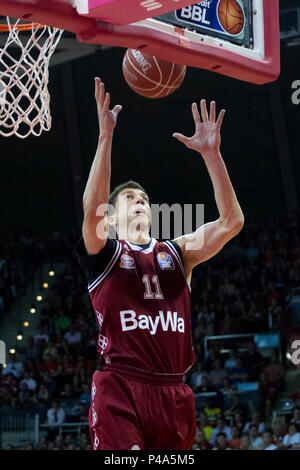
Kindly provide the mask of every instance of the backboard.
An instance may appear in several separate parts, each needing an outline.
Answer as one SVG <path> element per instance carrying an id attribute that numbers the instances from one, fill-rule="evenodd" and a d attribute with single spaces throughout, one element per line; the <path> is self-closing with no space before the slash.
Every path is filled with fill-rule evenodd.
<path id="1" fill-rule="evenodd" d="M 170 0 L 24 0 L 0 0 L 0 14 L 56 26 L 76 34 L 79 42 L 99 44 L 136 49 L 169 61 L 205 69 L 252 83 L 263 84 L 276 80 L 280 72 L 279 0 L 203 0 L 195 4 L 190 1 Z"/>

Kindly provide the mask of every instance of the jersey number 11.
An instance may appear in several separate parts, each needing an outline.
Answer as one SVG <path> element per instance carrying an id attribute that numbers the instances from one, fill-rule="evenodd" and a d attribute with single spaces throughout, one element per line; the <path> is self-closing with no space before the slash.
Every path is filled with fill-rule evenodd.
<path id="1" fill-rule="evenodd" d="M 144 299 L 164 299 L 163 293 L 161 291 L 159 280 L 157 275 L 153 275 L 151 279 L 155 289 L 155 292 L 152 291 L 151 286 L 150 278 L 148 274 L 144 274 L 142 281 L 145 285 Z"/>

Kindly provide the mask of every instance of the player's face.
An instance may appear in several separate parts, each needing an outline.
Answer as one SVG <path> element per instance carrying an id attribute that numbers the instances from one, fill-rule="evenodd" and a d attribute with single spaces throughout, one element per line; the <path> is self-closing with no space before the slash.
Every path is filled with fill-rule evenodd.
<path id="1" fill-rule="evenodd" d="M 123 228 L 134 231 L 148 232 L 151 224 L 151 212 L 148 195 L 141 190 L 134 188 L 126 188 L 118 194 L 116 205 L 116 222 L 118 231 Z"/>

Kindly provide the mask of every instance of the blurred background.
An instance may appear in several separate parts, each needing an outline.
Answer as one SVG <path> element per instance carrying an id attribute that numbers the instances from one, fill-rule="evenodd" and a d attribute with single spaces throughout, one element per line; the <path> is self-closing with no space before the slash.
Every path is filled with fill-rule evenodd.
<path id="1" fill-rule="evenodd" d="M 100 367 L 96 351 L 98 332 L 84 277 L 74 255 L 74 248 L 80 236 L 82 220 L 82 196 L 97 146 L 98 126 L 94 93 L 94 76 L 100 76 L 111 96 L 112 105 L 122 104 L 123 108 L 114 133 L 111 188 L 129 179 L 137 180 L 146 190 L 152 203 L 204 204 L 205 223 L 218 217 L 212 185 L 202 158 L 171 137 L 173 132 L 193 135 L 191 103 L 202 99 L 215 100 L 218 108 L 227 110 L 222 128 L 222 155 L 245 217 L 244 229 L 216 257 L 195 269 L 192 282 L 192 310 L 193 338 L 198 360 L 184 380 L 193 387 L 197 407 L 199 431 L 195 439 L 195 447 L 238 448 L 265 448 L 272 444 L 280 449 L 287 434 L 299 433 L 300 415 L 300 394 L 299 367 L 294 359 L 293 341 L 300 339 L 300 158 L 300 93 L 295 97 L 294 81 L 300 81 L 300 14 L 297 0 L 281 0 L 281 77 L 275 82 L 260 87 L 206 71 L 189 67 L 182 86 L 170 97 L 158 100 L 143 99 L 130 89 L 123 78 L 122 63 L 125 49 L 99 46 L 87 46 L 83 55 L 79 45 L 65 33 L 66 48 L 54 57 L 50 73 L 51 108 L 53 121 L 52 130 L 37 139 L 1 138 L 0 180 L 1 190 L 0 273 L 0 337 L 6 344 L 6 360 L 0 376 L 0 448 L 5 449 L 90 449 L 87 420 L 92 372 Z M 216 435 L 225 432 L 225 443 Z M 295 422 L 295 430 L 290 430 L 290 424 Z"/>

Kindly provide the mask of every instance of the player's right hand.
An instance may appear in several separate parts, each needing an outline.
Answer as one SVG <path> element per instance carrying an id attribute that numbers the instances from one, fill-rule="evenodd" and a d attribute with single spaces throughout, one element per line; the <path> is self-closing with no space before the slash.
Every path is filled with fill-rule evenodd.
<path id="1" fill-rule="evenodd" d="M 98 117 L 100 130 L 100 134 L 112 133 L 116 125 L 118 115 L 122 108 L 122 105 L 117 105 L 111 110 L 109 109 L 110 101 L 110 95 L 107 91 L 106 93 L 104 84 L 99 77 L 95 77 L 95 98 L 97 103 Z"/>

